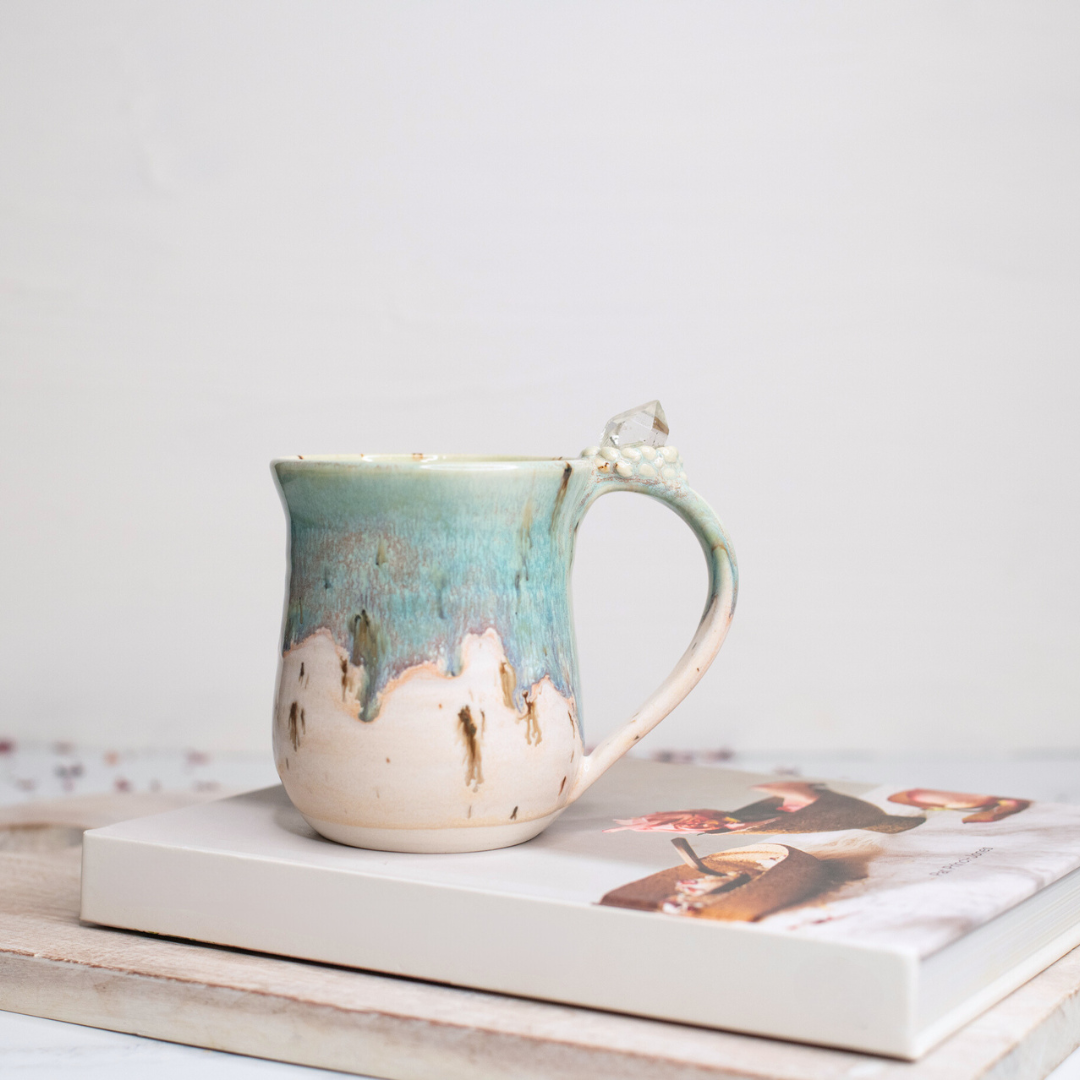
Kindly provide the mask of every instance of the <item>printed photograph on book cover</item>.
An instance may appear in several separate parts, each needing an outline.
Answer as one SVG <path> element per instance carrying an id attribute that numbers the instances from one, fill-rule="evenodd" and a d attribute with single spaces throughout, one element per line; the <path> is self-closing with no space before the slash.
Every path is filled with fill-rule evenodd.
<path id="1" fill-rule="evenodd" d="M 774 932 L 908 950 L 923 957 L 952 942 L 1080 866 L 1080 806 L 1035 803 L 1017 798 L 942 790 L 879 788 L 858 797 L 843 794 L 822 783 L 785 780 L 754 786 L 763 797 L 737 809 L 664 810 L 615 821 L 605 832 L 630 831 L 657 834 L 659 863 L 664 840 L 671 844 L 680 862 L 605 893 L 599 903 L 672 916 L 746 923 Z M 716 838 L 725 838 L 724 850 L 709 852 Z M 731 839 L 747 836 L 746 846 L 731 846 Z"/>

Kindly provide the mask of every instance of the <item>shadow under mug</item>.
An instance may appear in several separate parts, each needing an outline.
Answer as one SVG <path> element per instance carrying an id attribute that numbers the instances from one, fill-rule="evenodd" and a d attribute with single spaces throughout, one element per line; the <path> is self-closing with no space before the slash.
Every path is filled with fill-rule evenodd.
<path id="1" fill-rule="evenodd" d="M 276 460 L 272 467 L 289 519 L 289 575 L 273 733 L 276 767 L 292 802 L 314 829 L 331 840 L 365 848 L 421 852 L 473 851 L 509 846 L 533 838 L 680 702 L 702 675 L 722 644 L 734 607 L 738 576 L 732 548 L 714 512 L 687 484 L 677 451 L 642 447 L 595 450 L 578 459 L 476 458 L 432 455 L 303 457 Z M 578 709 L 578 679 L 569 591 L 576 529 L 595 498 L 612 491 L 639 492 L 664 501 L 690 525 L 704 550 L 710 576 L 706 608 L 693 640 L 670 676 L 623 727 L 585 755 Z"/>

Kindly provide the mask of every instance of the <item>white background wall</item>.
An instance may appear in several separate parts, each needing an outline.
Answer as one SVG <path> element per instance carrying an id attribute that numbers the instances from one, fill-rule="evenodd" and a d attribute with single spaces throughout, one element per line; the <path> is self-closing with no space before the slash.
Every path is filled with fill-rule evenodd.
<path id="1" fill-rule="evenodd" d="M 216 2 L 1 0 L 0 14 L 0 735 L 96 743 L 262 749 L 267 743 L 283 585 L 285 528 L 266 462 L 279 453 L 394 451 L 576 453 L 614 412 L 658 395 L 696 487 L 719 509 L 735 540 L 744 579 L 738 615 L 719 662 L 651 745 L 766 748 L 1080 748 L 1080 570 L 1077 563 L 1080 378 L 1080 7 L 1070 2 L 801 2 Z M 645 499 L 602 500 L 582 530 L 574 587 L 590 738 L 608 731 L 660 680 L 688 640 L 705 594 L 700 552 L 677 518 Z"/>

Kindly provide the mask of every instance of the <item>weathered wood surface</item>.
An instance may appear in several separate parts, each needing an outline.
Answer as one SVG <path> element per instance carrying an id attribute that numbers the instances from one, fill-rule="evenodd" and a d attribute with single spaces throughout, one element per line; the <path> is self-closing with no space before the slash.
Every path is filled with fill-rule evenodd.
<path id="1" fill-rule="evenodd" d="M 84 925 L 78 921 L 79 829 L 192 802 L 189 796 L 118 796 L 89 797 L 21 806 L 0 811 L 0 1008 L 8 1010 L 255 1056 L 401 1080 L 508 1078 L 724 1080 L 1041 1080 L 1080 1043 L 1080 949 L 1067 956 L 916 1064 L 442 986 Z"/>

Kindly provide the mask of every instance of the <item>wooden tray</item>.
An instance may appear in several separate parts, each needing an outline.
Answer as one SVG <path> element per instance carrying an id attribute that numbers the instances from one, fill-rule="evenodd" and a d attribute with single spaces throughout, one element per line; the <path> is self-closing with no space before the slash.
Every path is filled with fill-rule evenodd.
<path id="1" fill-rule="evenodd" d="M 908 1063 L 479 992 L 86 925 L 78 921 L 80 830 L 193 802 L 190 796 L 88 796 L 0 810 L 0 1009 L 266 1058 L 398 1080 L 516 1078 L 705 1080 L 1041 1080 L 1080 1043 L 1080 949 L 1072 952 L 920 1061 Z"/>

